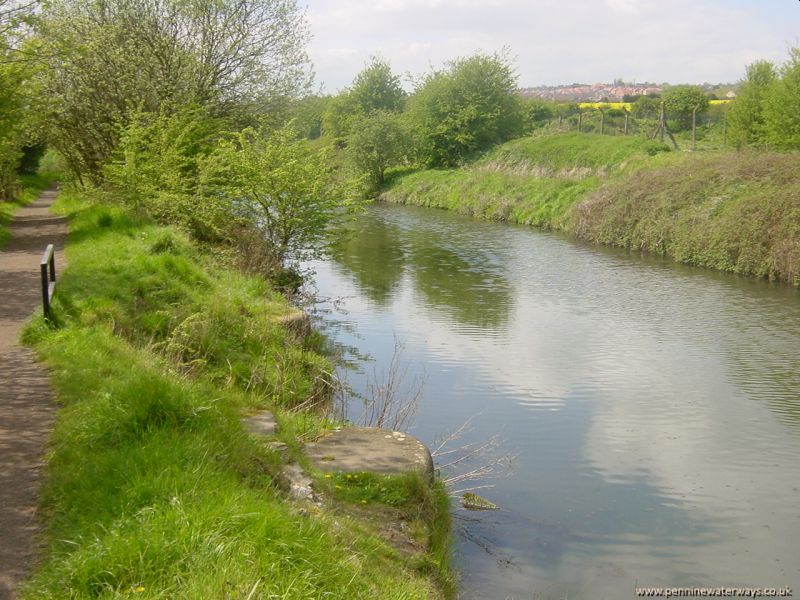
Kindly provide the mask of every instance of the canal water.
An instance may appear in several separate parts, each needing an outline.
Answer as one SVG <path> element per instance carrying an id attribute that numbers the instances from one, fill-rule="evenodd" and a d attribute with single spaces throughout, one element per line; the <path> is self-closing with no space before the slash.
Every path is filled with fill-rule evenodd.
<path id="1" fill-rule="evenodd" d="M 616 250 L 585 246 L 562 237 L 525 228 L 473 220 L 442 211 L 379 205 L 369 208 L 332 260 L 313 263 L 322 325 L 355 367 L 346 374 L 354 391 L 366 396 L 369 382 L 386 371 L 398 344 L 407 391 L 424 381 L 417 417 L 409 430 L 429 445 L 472 419 L 453 447 L 495 439 L 500 445 L 461 469 L 475 468 L 507 455 L 515 457 L 508 473 L 462 486 L 493 485 L 477 492 L 501 508 L 490 512 L 456 511 L 454 561 L 461 575 L 461 598 L 569 599 L 634 598 L 634 587 L 790 587 L 800 596 L 800 293 L 785 286 L 692 268 Z M 349 407 L 351 419 L 361 414 L 363 401 L 354 398 Z"/>

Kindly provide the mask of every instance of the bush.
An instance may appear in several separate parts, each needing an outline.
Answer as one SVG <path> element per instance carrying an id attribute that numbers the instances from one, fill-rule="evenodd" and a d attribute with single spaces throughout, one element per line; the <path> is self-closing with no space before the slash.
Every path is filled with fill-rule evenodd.
<path id="1" fill-rule="evenodd" d="M 445 71 L 435 71 L 426 77 L 411 99 L 409 109 L 411 119 L 421 138 L 420 161 L 429 166 L 451 166 L 459 163 L 478 151 L 520 135 L 524 122 L 521 99 L 516 93 L 516 75 L 506 54 L 478 55 L 450 62 Z"/>

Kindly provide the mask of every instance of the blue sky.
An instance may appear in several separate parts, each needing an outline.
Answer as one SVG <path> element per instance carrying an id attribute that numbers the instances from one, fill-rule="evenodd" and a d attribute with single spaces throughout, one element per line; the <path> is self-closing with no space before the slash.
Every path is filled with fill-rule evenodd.
<path id="1" fill-rule="evenodd" d="M 800 0 L 387 0 L 307 0 L 306 5 L 313 38 L 309 50 L 319 82 L 330 94 L 348 85 L 373 53 L 388 59 L 397 73 L 420 74 L 451 59 L 480 51 L 493 52 L 507 46 L 516 62 L 520 85 L 608 82 L 618 77 L 626 80 L 683 83 L 736 81 L 743 75 L 745 65 L 762 58 L 783 62 L 791 46 L 800 46 Z"/>

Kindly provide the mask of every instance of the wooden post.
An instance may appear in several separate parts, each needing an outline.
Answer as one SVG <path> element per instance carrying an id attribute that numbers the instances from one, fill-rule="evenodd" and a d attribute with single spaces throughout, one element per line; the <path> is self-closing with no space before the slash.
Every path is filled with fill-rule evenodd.
<path id="1" fill-rule="evenodd" d="M 727 112 L 726 110 L 723 114 L 723 146 L 726 147 L 727 145 Z"/>
<path id="2" fill-rule="evenodd" d="M 664 136 L 666 127 L 665 106 L 664 102 L 662 100 L 660 110 L 660 125 L 659 129 L 660 135 L 660 140 L 663 144 L 664 140 Z"/>
<path id="3" fill-rule="evenodd" d="M 604 133 L 604 110 L 600 109 L 598 109 L 601 115 L 600 128 L 600 134 L 603 135 Z"/>
<path id="4" fill-rule="evenodd" d="M 558 125 L 560 129 L 562 125 L 562 115 L 559 115 L 558 118 Z"/>
<path id="5" fill-rule="evenodd" d="M 693 108 L 692 117 L 692 150 L 695 151 L 696 149 L 696 114 L 700 106 L 699 104 Z"/>
<path id="6" fill-rule="evenodd" d="M 624 135 L 628 135 L 629 125 L 629 112 L 626 108 L 624 118 L 625 118 L 624 123 Z"/>
<path id="7" fill-rule="evenodd" d="M 56 275 L 55 268 L 54 245 L 48 244 L 40 262 L 40 267 L 43 307 L 43 312 L 45 319 L 49 321 L 51 318 L 51 300 L 55 284 Z"/>

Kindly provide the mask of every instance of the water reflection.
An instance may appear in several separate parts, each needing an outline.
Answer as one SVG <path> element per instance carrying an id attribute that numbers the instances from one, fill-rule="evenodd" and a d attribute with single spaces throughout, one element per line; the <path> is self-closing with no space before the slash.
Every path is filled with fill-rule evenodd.
<path id="1" fill-rule="evenodd" d="M 427 228 L 421 223 L 399 225 L 385 221 L 372 213 L 365 214 L 358 222 L 358 235 L 352 235 L 334 258 L 346 271 L 358 281 L 360 291 L 377 304 L 386 305 L 392 298 L 405 271 L 413 279 L 415 290 L 423 296 L 426 305 L 445 314 L 460 324 L 482 329 L 495 329 L 505 325 L 511 306 L 511 287 L 486 250 L 475 247 L 471 240 L 459 237 L 446 237 L 444 232 L 435 228 Z"/>
<path id="2" fill-rule="evenodd" d="M 576 244 L 553 235 L 469 220 L 442 212 L 381 206 L 372 208 L 336 261 L 317 265 L 319 287 L 325 295 L 345 297 L 347 327 L 337 333 L 339 343 L 360 348 L 384 365 L 391 355 L 395 334 L 405 345 L 411 372 L 425 371 L 428 383 L 415 434 L 427 442 L 477 413 L 476 428 L 463 442 L 501 435 L 518 459 L 513 476 L 497 482 L 487 496 L 505 509 L 476 521 L 458 521 L 467 530 L 458 550 L 465 598 L 632 598 L 634 585 L 789 585 L 800 590 L 800 566 L 790 558 L 800 553 L 800 465 L 796 459 L 800 451 L 800 296 L 796 290 Z M 363 393 L 364 380 L 356 377 L 352 385 Z"/>

